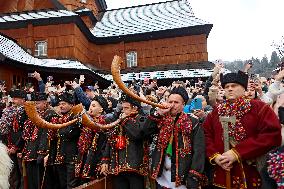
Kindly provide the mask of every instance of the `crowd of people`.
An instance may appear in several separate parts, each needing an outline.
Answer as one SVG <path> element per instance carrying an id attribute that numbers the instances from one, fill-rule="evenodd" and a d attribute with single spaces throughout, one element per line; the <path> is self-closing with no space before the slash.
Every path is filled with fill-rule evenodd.
<path id="1" fill-rule="evenodd" d="M 36 188 L 59 189 L 73 188 L 103 177 L 110 177 L 114 189 L 135 189 L 152 188 L 163 189 L 232 188 L 265 189 L 284 188 L 284 89 L 283 85 L 284 69 L 269 79 L 261 78 L 249 73 L 252 64 L 246 64 L 245 68 L 237 73 L 222 73 L 222 64 L 216 64 L 212 75 L 205 81 L 173 81 L 170 86 L 159 86 L 156 79 L 145 79 L 139 82 L 135 80 L 128 84 L 128 89 L 140 98 L 161 105 L 155 107 L 134 98 L 131 94 L 127 94 L 114 83 L 106 89 L 100 89 L 98 85 L 87 85 L 81 80 L 69 81 L 55 86 L 51 79 L 44 82 L 39 73 L 35 71 L 32 76 L 38 82 L 38 86 L 29 85 L 24 88 L 18 88 L 6 89 L 4 82 L 0 82 L 0 136 L 3 144 L 1 156 L 0 161 L 0 188 Z M 35 101 L 36 113 L 32 115 L 28 114 L 24 106 L 26 101 Z M 94 129 L 81 120 L 84 112 L 93 123 L 102 126 Z M 82 104 L 85 110 L 76 115 L 73 110 L 77 104 Z M 10 172 L 9 182 L 3 176 L 3 185 L 1 180 L 4 173 Z M 51 126 L 65 124 L 68 126 L 57 128 Z M 46 122 L 38 122 L 34 119 L 42 119 Z M 104 128 L 115 122 L 112 127 Z M 45 127 L 47 122 L 51 127 Z"/>

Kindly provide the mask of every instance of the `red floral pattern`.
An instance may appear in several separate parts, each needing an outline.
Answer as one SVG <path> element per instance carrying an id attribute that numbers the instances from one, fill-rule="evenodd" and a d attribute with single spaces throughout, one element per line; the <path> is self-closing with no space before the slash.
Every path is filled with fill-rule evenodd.
<path id="1" fill-rule="evenodd" d="M 158 126 L 160 128 L 160 132 L 158 138 L 158 149 L 164 151 L 168 144 L 174 129 L 178 132 L 175 133 L 181 132 L 183 137 L 184 142 L 184 146 L 181 150 L 180 148 L 181 156 L 185 156 L 185 155 L 190 153 L 191 151 L 191 141 L 189 136 L 192 131 L 192 124 L 193 123 L 189 122 L 188 115 L 184 113 L 182 113 L 179 117 L 178 121 L 174 125 L 174 120 L 170 115 L 166 115 L 164 118 L 159 121 Z"/>
<path id="2" fill-rule="evenodd" d="M 234 124 L 230 124 L 229 122 L 229 136 L 237 142 L 239 142 L 238 143 L 242 141 L 247 137 L 246 135 L 246 131 L 241 122 L 241 118 L 247 113 L 251 110 L 251 104 L 250 101 L 252 100 L 246 97 L 241 97 L 233 101 L 225 100 L 217 106 L 219 116 L 236 116 L 236 123 Z"/>

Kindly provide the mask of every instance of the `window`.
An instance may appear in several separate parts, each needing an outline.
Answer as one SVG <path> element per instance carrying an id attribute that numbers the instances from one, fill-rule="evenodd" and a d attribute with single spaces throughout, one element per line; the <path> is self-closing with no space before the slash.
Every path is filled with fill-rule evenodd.
<path id="1" fill-rule="evenodd" d="M 35 44 L 35 56 L 47 56 L 47 42 L 45 41 L 37 41 Z"/>
<path id="2" fill-rule="evenodd" d="M 86 3 L 87 0 L 81 0 L 81 3 Z"/>
<path id="3" fill-rule="evenodd" d="M 133 67 L 137 66 L 137 52 L 135 51 L 131 51 L 126 54 L 127 63 L 127 67 Z"/>

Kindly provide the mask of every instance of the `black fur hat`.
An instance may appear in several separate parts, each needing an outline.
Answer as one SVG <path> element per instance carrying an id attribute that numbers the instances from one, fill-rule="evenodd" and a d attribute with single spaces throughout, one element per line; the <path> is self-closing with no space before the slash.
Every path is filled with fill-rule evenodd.
<path id="1" fill-rule="evenodd" d="M 58 104 L 60 101 L 64 101 L 70 104 L 74 104 L 75 103 L 75 99 L 73 94 L 66 92 L 62 93 L 62 94 L 58 96 Z"/>
<path id="2" fill-rule="evenodd" d="M 122 94 L 120 101 L 124 102 L 128 102 L 134 106 L 138 107 L 139 109 L 141 106 L 140 102 L 139 102 L 136 100 L 125 94 Z"/>
<path id="3" fill-rule="evenodd" d="M 239 84 L 245 88 L 247 91 L 248 79 L 248 75 L 245 73 L 241 71 L 238 71 L 238 73 L 228 73 L 225 75 L 221 74 L 220 77 L 220 81 L 223 88 L 225 88 L 225 85 L 228 83 L 235 83 Z"/>
<path id="4" fill-rule="evenodd" d="M 97 96 L 96 96 L 92 99 L 98 102 L 101 106 L 102 107 L 104 112 L 106 113 L 109 112 L 108 106 L 108 102 L 107 101 L 103 96 L 99 95 Z"/>
<path id="5" fill-rule="evenodd" d="M 9 93 L 9 95 L 13 98 L 24 98 L 25 100 L 26 96 L 26 92 L 24 90 L 18 89 L 13 89 L 15 90 L 11 90 Z"/>
<path id="6" fill-rule="evenodd" d="M 178 86 L 180 87 L 175 87 L 171 90 L 170 94 L 179 94 L 183 99 L 186 105 L 186 103 L 187 103 L 189 99 L 188 94 L 184 87 L 182 87 Z"/>

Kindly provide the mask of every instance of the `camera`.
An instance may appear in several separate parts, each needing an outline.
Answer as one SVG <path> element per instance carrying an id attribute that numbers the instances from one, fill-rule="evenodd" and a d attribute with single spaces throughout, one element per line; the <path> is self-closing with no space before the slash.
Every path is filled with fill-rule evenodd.
<path id="1" fill-rule="evenodd" d="M 47 78 L 47 82 L 51 82 L 53 80 L 53 76 L 48 76 Z"/>
<path id="2" fill-rule="evenodd" d="M 28 77 L 34 77 L 34 73 L 28 73 Z"/>

